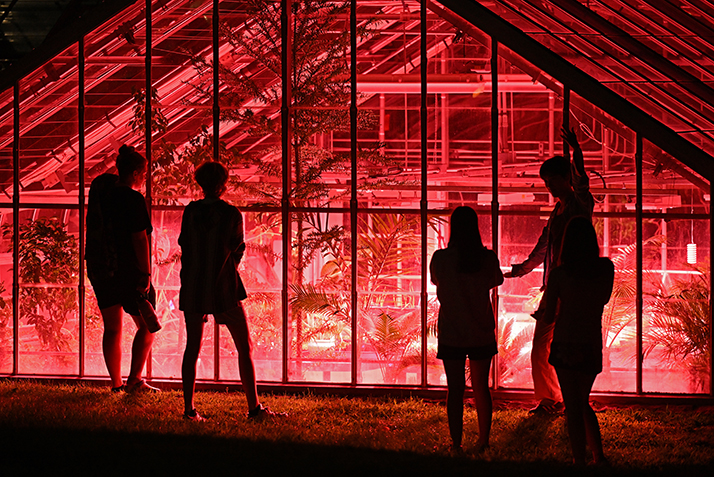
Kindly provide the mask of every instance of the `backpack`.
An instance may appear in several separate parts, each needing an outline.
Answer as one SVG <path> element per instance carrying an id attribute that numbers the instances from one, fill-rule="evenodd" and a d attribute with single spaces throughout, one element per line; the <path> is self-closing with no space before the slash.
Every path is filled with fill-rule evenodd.
<path id="1" fill-rule="evenodd" d="M 106 173 L 98 176 L 91 182 L 88 198 L 86 225 L 85 259 L 87 267 L 87 275 L 91 282 L 103 281 L 113 278 L 118 271 L 118 255 L 112 223 L 105 215 L 104 202 L 109 193 L 116 185 L 119 178 L 114 174 Z"/>

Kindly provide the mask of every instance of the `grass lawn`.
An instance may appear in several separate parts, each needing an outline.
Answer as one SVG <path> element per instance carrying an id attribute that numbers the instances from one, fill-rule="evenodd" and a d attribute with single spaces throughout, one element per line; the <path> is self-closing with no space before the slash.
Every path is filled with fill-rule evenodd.
<path id="1" fill-rule="evenodd" d="M 169 391 L 154 395 L 113 394 L 106 388 L 88 385 L 40 384 L 28 381 L 0 380 L 0 475 L 124 475 L 272 475 L 390 475 L 493 475 L 498 476 L 607 475 L 699 475 L 714 476 L 714 409 L 685 407 L 608 409 L 598 414 L 606 453 L 612 464 L 609 468 L 571 466 L 564 417 L 532 417 L 524 409 L 496 404 L 490 448 L 477 455 L 472 448 L 478 434 L 475 409 L 465 409 L 465 456 L 451 456 L 448 451 L 449 439 L 444 405 L 415 399 L 361 398 L 268 395 L 263 397 L 264 405 L 291 413 L 288 418 L 258 422 L 245 419 L 246 403 L 242 392 L 198 392 L 197 409 L 210 420 L 201 424 L 183 420 L 181 392 Z"/>

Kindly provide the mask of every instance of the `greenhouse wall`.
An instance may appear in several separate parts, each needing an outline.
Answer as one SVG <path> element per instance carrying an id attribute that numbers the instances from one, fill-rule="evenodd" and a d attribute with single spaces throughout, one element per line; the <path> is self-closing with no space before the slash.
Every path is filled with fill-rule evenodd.
<path id="1" fill-rule="evenodd" d="M 186 331 L 178 306 L 180 251 L 177 241 L 184 205 L 200 196 L 192 177 L 196 165 L 213 158 L 229 166 L 230 180 L 225 199 L 243 210 L 247 249 L 239 270 L 250 295 L 244 303 L 249 319 L 257 377 L 261 383 L 430 389 L 446 385 L 442 363 L 436 359 L 437 298 L 427 272 L 431 255 L 449 241 L 448 216 L 455 207 L 468 204 L 478 212 L 484 244 L 496 251 L 504 272 L 529 256 L 555 203 L 537 174 L 541 163 L 552 155 L 569 154 L 560 136 L 561 126 L 574 129 L 581 143 L 595 203 L 594 221 L 603 254 L 616 264 L 614 292 L 603 316 L 604 368 L 593 389 L 609 393 L 711 394 L 711 200 L 709 175 L 632 125 L 535 64 L 437 2 L 408 1 L 141 0 L 94 29 L 0 93 L 0 226 L 0 376 L 107 379 L 101 346 L 103 325 L 83 260 L 87 190 L 93 178 L 113 169 L 119 146 L 129 143 L 151 160 L 144 191 L 152 218 L 152 278 L 163 328 L 156 336 L 147 369 L 148 378 L 179 381 Z M 525 277 L 508 280 L 494 292 L 499 350 L 492 372 L 492 387 L 506 391 L 532 389 L 529 354 L 544 271 L 540 267 Z M 199 381 L 239 382 L 238 357 L 227 330 L 209 321 L 198 369 Z M 125 317 L 123 369 L 127 372 L 133 321 Z"/>

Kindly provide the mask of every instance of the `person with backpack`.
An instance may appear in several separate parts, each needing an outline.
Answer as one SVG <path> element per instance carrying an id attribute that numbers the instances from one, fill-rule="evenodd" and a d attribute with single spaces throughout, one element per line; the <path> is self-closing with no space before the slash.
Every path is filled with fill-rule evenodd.
<path id="1" fill-rule="evenodd" d="M 563 396 L 573 460 L 576 465 L 586 465 L 586 443 L 590 448 L 595 464 L 604 465 L 608 463 L 604 453 L 597 417 L 589 403 L 589 396 L 596 378 L 602 370 L 602 316 L 604 307 L 611 297 L 614 280 L 614 264 L 608 257 L 600 257 L 596 231 L 587 217 L 575 217 L 567 224 L 557 267 L 550 272 L 544 298 L 545 303 L 544 322 L 554 324 L 553 340 L 550 349 L 549 362 L 555 369 Z"/>
<path id="2" fill-rule="evenodd" d="M 141 376 L 154 338 L 153 334 L 161 328 L 155 313 L 155 292 L 150 282 L 150 256 L 149 239 L 152 229 L 151 222 L 143 195 L 134 189 L 141 186 L 145 177 L 147 160 L 130 146 L 122 145 L 115 163 L 119 174 L 103 174 L 94 179 L 90 186 L 86 224 L 86 244 L 85 257 L 88 277 L 93 287 L 104 324 L 102 344 L 104 358 L 110 376 L 112 392 L 155 392 L 160 390 L 148 384 Z M 132 344 L 130 371 L 125 385 L 121 371 L 121 339 L 124 310 L 131 316 L 138 328 Z"/>

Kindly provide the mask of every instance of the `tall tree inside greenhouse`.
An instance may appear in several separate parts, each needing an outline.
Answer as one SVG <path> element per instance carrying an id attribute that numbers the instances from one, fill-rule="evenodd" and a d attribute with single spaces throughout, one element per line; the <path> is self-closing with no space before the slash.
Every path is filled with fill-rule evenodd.
<path id="1" fill-rule="evenodd" d="M 248 13 L 246 21 L 238 25 L 220 24 L 220 42 L 228 42 L 237 56 L 253 59 L 250 66 L 236 69 L 232 63 L 218 64 L 220 85 L 220 121 L 237 123 L 258 140 L 290 134 L 290 186 L 287 198 L 294 207 L 316 206 L 327 200 L 347 200 L 344 196 L 332 194 L 321 178 L 325 172 L 350 174 L 349 153 L 336 153 L 323 146 L 325 134 L 349 132 L 350 78 L 349 64 L 350 58 L 349 3 L 337 3 L 325 0 L 294 2 L 291 14 L 292 42 L 289 54 L 292 67 L 290 74 L 291 108 L 290 131 L 281 131 L 282 73 L 281 11 L 279 1 L 251 0 L 244 2 Z M 319 213 L 298 212 L 292 218 L 294 224 L 291 286 L 296 297 L 306 297 L 305 271 L 317 252 L 332 254 L 344 274 L 340 281 L 349 286 L 350 261 L 345 259 L 345 227 L 322 220 Z M 214 137 L 204 125 L 180 152 L 176 145 L 161 140 L 156 152 L 153 183 L 156 197 L 170 198 L 193 193 L 183 178 L 190 176 L 194 167 L 212 156 Z M 250 198 L 254 203 L 279 206 L 282 198 L 282 189 L 274 184 L 282 175 L 282 149 L 278 146 L 267 146 L 258 153 L 244 154 L 221 143 L 219 160 L 234 168 L 255 167 L 258 175 L 272 180 L 250 182 L 231 177 L 232 198 L 239 200 Z M 301 301 L 294 299 L 292 308 L 293 338 L 299 373 L 303 345 L 311 339 L 336 329 L 335 319 L 349 322 L 349 294 L 340 301 L 339 311 L 319 325 L 306 328 L 306 308 Z M 193 85 L 202 105 L 210 104 L 214 66 L 207 52 L 188 51 L 199 78 Z M 379 150 L 383 145 L 374 143 L 371 148 L 362 148 L 358 153 L 358 167 L 365 176 L 388 169 L 396 176 L 401 168 Z M 154 114 L 152 130 L 161 133 L 167 131 L 158 97 L 152 94 Z M 145 94 L 137 93 L 134 129 L 143 130 Z M 376 116 L 362 111 L 358 116 L 358 126 L 365 129 L 376 126 Z M 360 42 L 373 34 L 368 22 L 362 24 L 356 33 Z M 279 224 L 280 214 L 266 214 L 263 218 Z M 391 178 L 371 176 L 372 187 Z M 342 294 L 347 288 L 339 288 L 334 291 Z"/>

